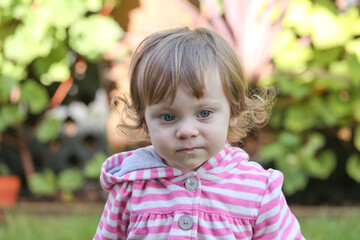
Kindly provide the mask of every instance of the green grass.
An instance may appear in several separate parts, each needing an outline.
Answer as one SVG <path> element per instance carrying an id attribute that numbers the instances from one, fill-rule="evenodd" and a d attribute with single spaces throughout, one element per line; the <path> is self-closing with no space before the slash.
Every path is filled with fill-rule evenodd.
<path id="1" fill-rule="evenodd" d="M 22 240 L 48 239 L 55 240 L 71 240 L 69 239 L 85 240 L 92 239 L 97 227 L 100 217 L 98 214 L 82 214 L 60 215 L 37 215 L 17 213 L 5 213 L 5 217 L 6 221 L 0 223 L 0 239 L 15 240 L 21 239 Z"/>
<path id="2" fill-rule="evenodd" d="M 5 221 L 0 222 L 0 239 L 13 240 L 19 240 L 17 239 L 28 240 L 48 239 L 55 240 L 67 240 L 71 239 L 84 240 L 92 239 L 96 229 L 100 216 L 99 214 L 83 214 L 77 213 L 66 215 L 43 215 L 26 214 L 15 211 L 10 212 L 5 212 Z M 334 216 L 320 211 L 317 215 L 298 217 L 302 230 L 304 236 L 309 240 L 337 240 L 341 239 L 350 240 L 358 240 L 360 235 L 360 211 L 348 212 Z"/>
<path id="3" fill-rule="evenodd" d="M 348 213 L 341 216 L 331 216 L 324 214 L 319 215 L 321 216 L 303 217 L 298 219 L 300 223 L 303 235 L 309 240 L 356 240 L 360 239 L 360 213 Z"/>

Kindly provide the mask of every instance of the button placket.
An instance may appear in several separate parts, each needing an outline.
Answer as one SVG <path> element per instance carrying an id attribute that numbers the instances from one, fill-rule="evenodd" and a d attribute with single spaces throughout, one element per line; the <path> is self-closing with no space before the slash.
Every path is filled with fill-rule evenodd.
<path id="1" fill-rule="evenodd" d="M 193 224 L 194 224 L 193 219 L 191 216 L 187 215 L 184 215 L 179 218 L 179 224 L 180 228 L 184 230 L 188 230 L 188 229 L 192 228 Z"/>
<path id="2" fill-rule="evenodd" d="M 188 177 L 190 178 L 187 178 L 184 185 L 185 185 L 186 189 L 190 191 L 194 191 L 198 189 L 199 185 L 199 180 L 197 178 L 193 177 Z"/>

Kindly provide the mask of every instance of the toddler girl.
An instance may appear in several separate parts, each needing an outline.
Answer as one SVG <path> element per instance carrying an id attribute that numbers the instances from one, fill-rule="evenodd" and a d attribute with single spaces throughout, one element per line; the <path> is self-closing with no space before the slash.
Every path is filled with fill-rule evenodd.
<path id="1" fill-rule="evenodd" d="M 151 35 L 141 42 L 134 54 L 130 68 L 130 103 L 124 99 L 130 119 L 135 120 L 133 125 L 121 124 L 125 128 L 141 130 L 150 138 L 152 146 L 116 154 L 107 159 L 102 166 L 101 179 L 102 186 L 110 193 L 94 239 L 249 239 L 303 239 L 298 222 L 289 209 L 281 189 L 283 176 L 278 170 L 264 170 L 258 163 L 248 161 L 248 154 L 241 149 L 231 146 L 230 142 L 239 142 L 250 130 L 265 124 L 268 118 L 270 97 L 247 97 L 247 84 L 237 56 L 225 40 L 210 30 L 200 28 L 193 30 L 182 28 L 159 32 Z"/>

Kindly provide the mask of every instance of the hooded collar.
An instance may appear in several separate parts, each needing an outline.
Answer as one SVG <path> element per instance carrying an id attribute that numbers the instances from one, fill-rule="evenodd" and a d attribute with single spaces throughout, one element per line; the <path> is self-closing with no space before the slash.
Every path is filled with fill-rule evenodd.
<path id="1" fill-rule="evenodd" d="M 105 190 L 110 190 L 113 185 L 121 182 L 145 180 L 153 179 L 177 177 L 183 175 L 188 175 L 187 173 L 175 168 L 172 168 L 164 164 L 162 160 L 153 147 L 152 145 L 147 147 L 138 149 L 134 151 L 123 152 L 115 154 L 107 159 L 102 165 L 100 181 Z M 200 178 L 206 178 L 206 175 L 210 174 L 211 175 L 223 173 L 228 173 L 240 162 L 244 160 L 248 161 L 248 154 L 241 149 L 231 147 L 227 142 L 219 153 L 212 157 L 196 170 L 192 174 L 198 174 Z"/>

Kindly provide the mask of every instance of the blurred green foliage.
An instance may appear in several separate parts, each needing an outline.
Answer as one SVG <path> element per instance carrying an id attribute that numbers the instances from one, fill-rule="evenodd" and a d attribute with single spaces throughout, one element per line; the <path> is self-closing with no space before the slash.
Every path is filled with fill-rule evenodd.
<path id="1" fill-rule="evenodd" d="M 29 176 L 29 187 L 32 193 L 37 195 L 44 196 L 54 196 L 59 194 L 62 201 L 68 202 L 73 200 L 74 196 L 74 192 L 80 189 L 83 185 L 86 179 L 94 179 L 98 180 L 100 176 L 101 165 L 106 157 L 105 153 L 101 152 L 97 152 L 93 157 L 93 158 L 86 162 L 86 163 L 82 171 L 76 168 L 72 168 L 66 169 L 56 174 L 53 170 L 49 169 L 45 169 L 44 171 L 35 173 Z"/>
<path id="2" fill-rule="evenodd" d="M 38 140 L 45 143 L 56 139 L 63 124 L 63 120 L 59 120 L 47 114 L 50 99 L 49 92 L 51 85 L 56 85 L 69 79 L 74 71 L 74 66 L 78 58 L 94 62 L 100 59 L 110 46 L 116 43 L 122 35 L 122 29 L 110 16 L 104 16 L 99 13 L 104 6 L 107 0 L 0 0 L 0 7 L 0 133 L 23 123 L 31 116 L 37 118 L 35 122 L 34 131 Z M 84 181 L 83 173 L 78 168 L 64 170 L 56 174 L 49 169 L 28 176 L 30 190 L 35 194 L 44 195 L 53 195 L 59 193 L 64 201 L 71 201 L 73 197 L 73 192 L 81 187 Z"/>
<path id="3" fill-rule="evenodd" d="M 77 55 L 80 55 L 89 61 L 97 61 L 105 51 L 121 37 L 122 31 L 118 24 L 110 17 L 100 15 L 99 13 L 106 0 L 74 0 L 70 1 L 56 0 L 1 0 L 0 5 L 0 131 L 3 131 L 26 120 L 29 114 L 40 114 L 46 111 L 50 98 L 47 87 L 52 84 L 65 81 L 71 76 Z M 40 139 L 45 141 L 53 138 L 54 131 L 47 132 L 42 130 L 41 126 L 58 125 L 44 118 L 45 123 L 40 123 L 37 133 Z"/>
<path id="4" fill-rule="evenodd" d="M 332 1 L 292 0 L 284 22 L 284 28 L 280 33 L 272 49 L 274 63 L 276 70 L 275 74 L 260 81 L 261 85 L 274 85 L 278 90 L 279 94 L 270 123 L 277 134 L 276 140 L 268 144 L 262 151 L 263 158 L 274 161 L 277 168 L 283 171 L 285 177 L 284 190 L 288 195 L 305 188 L 310 177 L 325 179 L 331 174 L 336 167 L 339 155 L 330 147 L 328 135 L 334 134 L 337 142 L 341 142 L 349 146 L 351 156 L 346 161 L 348 175 L 360 183 L 360 42 L 358 38 L 360 34 L 360 23 L 359 10 L 354 7 L 348 9 L 344 12 L 340 12 Z"/>

